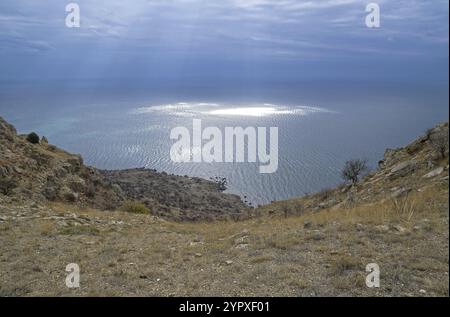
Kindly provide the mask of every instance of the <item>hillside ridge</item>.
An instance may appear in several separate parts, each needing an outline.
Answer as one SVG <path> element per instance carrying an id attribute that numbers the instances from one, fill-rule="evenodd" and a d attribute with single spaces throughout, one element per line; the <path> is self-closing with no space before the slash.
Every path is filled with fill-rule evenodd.
<path id="1" fill-rule="evenodd" d="M 248 217 L 249 207 L 241 201 L 239 196 L 221 192 L 215 182 L 194 177 L 170 175 L 164 172 L 159 173 L 154 170 L 138 168 L 134 169 L 111 171 L 105 171 L 85 165 L 81 156 L 69 153 L 48 143 L 47 139 L 43 136 L 38 144 L 33 144 L 26 140 L 26 135 L 18 135 L 15 128 L 0 117 L 0 178 L 11 183 L 9 189 L 5 188 L 0 201 L 15 203 L 30 201 L 37 203 L 60 202 L 105 210 L 117 210 L 127 201 L 136 201 L 142 203 L 149 209 L 151 214 L 170 219 L 180 221 L 184 220 L 191 221 L 224 219 L 240 219 Z"/>
<path id="2" fill-rule="evenodd" d="M 277 202 L 244 212 L 231 211 L 226 217 L 205 217 L 209 207 L 193 214 L 176 199 L 173 206 L 164 203 L 169 190 L 204 182 L 210 195 L 224 195 L 214 189 L 214 183 L 170 176 L 140 169 L 125 171 L 100 171 L 84 166 L 81 158 L 52 147 L 42 140 L 40 145 L 30 144 L 24 136 L 18 136 L 12 126 L 0 120 L 0 175 L 3 179 L 0 196 L 0 296 L 317 296 L 449 296 L 449 236 L 448 123 L 438 125 L 405 147 L 387 151 L 378 169 L 371 172 L 354 185 L 347 184 L 303 197 Z M 109 196 L 117 197 L 117 205 L 128 199 L 144 201 L 153 208 L 150 215 L 108 209 Z M 76 263 L 81 269 L 80 288 L 71 289 L 65 285 L 68 263 Z M 366 265 L 376 263 L 382 272 L 380 288 L 369 288 L 366 284 Z M 46 198 L 49 176 L 62 178 L 54 180 L 56 200 Z M 88 186 L 92 181 L 98 190 L 90 197 L 81 185 Z M 158 182 L 169 180 L 159 191 L 152 191 L 151 181 Z M 12 176 L 19 177 L 17 186 L 7 186 Z M 444 152 L 435 144 L 445 140 Z M 75 200 L 67 194 L 66 187 L 77 196 Z M 221 210 L 221 204 L 216 204 L 216 212 Z M 226 195 L 222 203 L 230 202 Z M 141 189 L 136 183 L 145 182 Z"/>

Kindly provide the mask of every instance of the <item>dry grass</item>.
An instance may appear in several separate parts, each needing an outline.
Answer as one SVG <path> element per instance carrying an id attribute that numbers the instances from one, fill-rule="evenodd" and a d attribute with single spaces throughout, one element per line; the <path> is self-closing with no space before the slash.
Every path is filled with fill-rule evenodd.
<path id="1" fill-rule="evenodd" d="M 42 221 L 39 225 L 39 230 L 41 235 L 44 236 L 51 236 L 55 229 L 55 225 L 53 221 Z"/>
<path id="2" fill-rule="evenodd" d="M 96 227 L 92 226 L 83 226 L 79 225 L 77 226 L 71 226 L 63 228 L 59 231 L 60 234 L 65 235 L 98 235 L 100 231 Z"/>
<path id="3" fill-rule="evenodd" d="M 336 221 L 343 223 L 348 223 L 352 224 L 361 223 L 367 223 L 380 225 L 392 222 L 413 223 L 415 219 L 422 217 L 426 214 L 430 216 L 439 216 L 442 210 L 442 202 L 436 201 L 436 195 L 445 194 L 445 188 L 441 188 L 441 193 L 436 193 L 436 188 L 430 188 L 425 191 L 413 193 L 397 199 L 391 199 L 380 202 L 361 205 L 351 208 L 343 208 L 332 210 L 325 210 L 301 217 L 308 221 L 311 221 L 317 224 L 324 224 Z"/>
<path id="4" fill-rule="evenodd" d="M 389 199 L 376 203 L 370 203 L 351 208 L 326 209 L 313 213 L 285 217 L 281 214 L 236 222 L 230 221 L 195 223 L 177 223 L 146 216 L 120 212 L 107 212 L 61 204 L 51 204 L 51 214 L 61 217 L 74 214 L 96 220 L 89 225 L 59 225 L 57 220 L 39 220 L 0 224 L 0 238 L 7 243 L 0 246 L 0 271 L 9 273 L 2 275 L 1 293 L 7 295 L 73 295 L 118 296 L 122 295 L 163 296 L 336 296 L 344 295 L 375 296 L 423 295 L 418 290 L 425 289 L 430 296 L 448 296 L 448 242 L 448 188 L 439 185 L 420 192 L 413 192 L 405 199 L 395 202 Z M 65 264 L 77 262 L 82 269 L 82 289 L 70 290 L 64 287 Z M 376 262 L 382 268 L 382 288 L 377 290 L 368 289 L 365 285 L 365 265 Z M 392 228 L 400 223 L 407 231 L 402 233 Z M 387 232 L 376 228 L 381 225 L 387 226 Z M 120 220 L 125 225 L 113 225 Z"/>

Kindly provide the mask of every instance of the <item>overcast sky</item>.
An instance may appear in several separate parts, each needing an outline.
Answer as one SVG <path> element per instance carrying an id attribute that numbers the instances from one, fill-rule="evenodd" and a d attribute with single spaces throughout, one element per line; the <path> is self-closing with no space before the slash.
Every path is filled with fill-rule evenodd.
<path id="1" fill-rule="evenodd" d="M 0 79 L 59 78 L 180 78 L 200 77 L 211 78 L 218 76 L 233 78 L 375 78 L 390 79 L 405 78 L 420 80 L 448 80 L 448 0 L 383 0 L 375 1 L 353 0 L 105 0 L 85 0 L 73 1 L 79 4 L 81 11 L 81 28 L 69 28 L 65 27 L 65 6 L 72 1 L 56 0 L 1 0 L 0 5 Z M 365 26 L 365 7 L 368 2 L 377 2 L 381 9 L 381 28 L 370 29 Z"/>

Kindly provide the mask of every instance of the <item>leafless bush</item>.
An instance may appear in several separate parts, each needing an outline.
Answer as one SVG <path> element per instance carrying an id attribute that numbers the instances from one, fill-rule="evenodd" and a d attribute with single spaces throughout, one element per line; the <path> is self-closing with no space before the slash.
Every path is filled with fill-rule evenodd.
<path id="1" fill-rule="evenodd" d="M 352 183 L 352 184 L 356 184 L 361 176 L 366 172 L 368 171 L 367 160 L 361 159 L 356 159 L 354 160 L 350 160 L 345 163 L 344 167 L 341 172 L 341 175 L 344 180 L 353 182 Z"/>
<path id="2" fill-rule="evenodd" d="M 227 180 L 225 177 L 221 177 L 215 176 L 217 177 L 212 177 L 209 179 L 217 184 L 217 189 L 222 192 L 223 190 L 224 192 L 227 188 L 228 181 Z"/>

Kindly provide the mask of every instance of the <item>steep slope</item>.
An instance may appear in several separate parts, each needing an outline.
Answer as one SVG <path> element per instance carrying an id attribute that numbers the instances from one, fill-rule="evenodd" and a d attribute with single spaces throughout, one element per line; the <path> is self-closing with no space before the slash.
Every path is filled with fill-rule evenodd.
<path id="1" fill-rule="evenodd" d="M 427 131 L 425 135 L 420 137 L 404 147 L 396 149 L 387 149 L 383 159 L 379 163 L 379 167 L 367 175 L 355 185 L 344 184 L 336 188 L 325 189 L 318 193 L 299 198 L 277 202 L 258 208 L 257 213 L 266 214 L 301 214 L 309 212 L 316 212 L 323 209 L 334 209 L 347 208 L 374 202 L 380 203 L 397 199 L 403 199 L 413 192 L 420 192 L 431 186 L 448 183 L 449 168 L 448 163 L 448 123 L 443 123 Z"/>
<path id="2" fill-rule="evenodd" d="M 83 205 L 87 205 L 102 209 L 115 208 L 125 199 L 119 188 L 105 182 L 101 174 L 95 169 L 84 165 L 81 156 L 71 154 L 47 143 L 44 138 L 36 145 L 26 140 L 26 136 L 18 135 L 14 127 L 9 124 L 0 117 L 0 178 L 2 182 L 2 195 L 0 195 L 0 201 L 17 203 L 31 200 L 36 203 L 50 201 L 61 201 Z"/>
<path id="3" fill-rule="evenodd" d="M 256 217 L 241 221 L 189 222 L 175 222 L 158 217 L 117 211 L 105 212 L 74 203 L 36 202 L 23 196 L 16 190 L 13 196 L 0 195 L 0 296 L 272 296 L 449 296 L 449 256 L 448 141 L 443 155 L 432 143 L 433 136 L 448 133 L 448 123 L 429 130 L 427 135 L 400 149 L 388 150 L 378 170 L 368 175 L 355 186 L 343 186 L 310 196 L 264 206 L 255 211 Z M 145 177 L 141 170 L 133 170 L 130 177 L 121 178 L 121 172 L 104 172 L 110 176 L 131 184 L 118 184 L 138 199 L 147 192 L 138 190 L 132 180 Z M 70 289 L 65 286 L 66 266 L 70 263 L 77 263 L 81 270 L 80 288 Z M 366 266 L 370 263 L 377 263 L 381 271 L 380 288 L 366 287 Z M 4 140 L 12 137 L 4 134 Z"/>
<path id="4" fill-rule="evenodd" d="M 175 220 L 210 220 L 231 218 L 236 219 L 247 217 L 247 213 L 250 209 L 242 202 L 238 196 L 223 193 L 218 190 L 218 186 L 213 182 L 197 178 L 175 176 L 150 170 L 136 169 L 120 171 L 100 171 L 95 168 L 84 165 L 81 156 L 68 153 L 50 144 L 43 138 L 38 144 L 33 144 L 27 141 L 25 135 L 18 135 L 14 127 L 0 117 L 0 190 L 0 202 L 9 202 L 14 203 L 32 201 L 37 203 L 54 202 L 62 202 L 100 209 L 113 210 L 120 208 L 126 200 L 139 201 L 145 204 L 152 214 Z"/>

